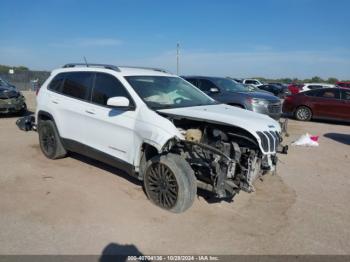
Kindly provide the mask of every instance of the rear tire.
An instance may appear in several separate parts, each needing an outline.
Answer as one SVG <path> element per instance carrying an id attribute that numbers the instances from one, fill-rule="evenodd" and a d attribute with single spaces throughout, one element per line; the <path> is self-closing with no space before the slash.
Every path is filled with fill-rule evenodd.
<path id="1" fill-rule="evenodd" d="M 300 121 L 310 121 L 312 117 L 312 113 L 311 109 L 305 106 L 299 106 L 296 110 L 294 116 L 295 114 L 295 118 Z"/>
<path id="2" fill-rule="evenodd" d="M 163 209 L 176 213 L 180 213 L 183 212 L 192 206 L 197 192 L 197 187 L 196 178 L 192 169 L 186 161 L 178 155 L 170 153 L 166 155 L 157 155 L 149 160 L 146 165 L 144 177 L 144 185 L 146 193 L 151 202 Z"/>
<path id="3" fill-rule="evenodd" d="M 40 147 L 43 153 L 47 158 L 52 159 L 57 159 L 65 157 L 67 153 L 62 143 L 55 125 L 53 121 L 49 120 L 45 120 L 47 121 L 39 121 L 38 128 L 39 139 Z"/>

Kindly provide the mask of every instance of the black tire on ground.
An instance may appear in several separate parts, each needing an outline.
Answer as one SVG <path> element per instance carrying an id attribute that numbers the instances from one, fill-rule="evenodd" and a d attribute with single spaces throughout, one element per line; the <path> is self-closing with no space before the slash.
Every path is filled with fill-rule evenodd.
<path id="1" fill-rule="evenodd" d="M 186 161 L 178 155 L 170 153 L 166 155 L 158 155 L 152 158 L 147 162 L 144 177 L 144 185 L 147 196 L 154 204 L 162 208 L 175 213 L 179 213 L 183 212 L 192 206 L 197 192 L 197 185 L 196 178 L 192 169 Z"/>
<path id="2" fill-rule="evenodd" d="M 294 115 L 297 120 L 304 121 L 310 121 L 312 117 L 312 113 L 311 109 L 305 106 L 299 106 L 296 110 Z"/>
<path id="3" fill-rule="evenodd" d="M 63 146 L 54 122 L 50 120 L 45 120 L 47 121 L 39 121 L 38 127 L 39 141 L 41 149 L 43 153 L 47 158 L 52 159 L 57 159 L 62 158 L 66 156 L 67 152 Z"/>

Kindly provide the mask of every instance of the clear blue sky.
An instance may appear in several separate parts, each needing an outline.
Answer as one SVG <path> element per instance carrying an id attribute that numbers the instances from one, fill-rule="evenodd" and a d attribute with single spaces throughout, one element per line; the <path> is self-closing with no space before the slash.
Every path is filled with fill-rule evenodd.
<path id="1" fill-rule="evenodd" d="M 274 77 L 308 77 L 316 75 L 327 77 L 350 78 L 350 0 L 344 0 L 220 0 L 215 1 L 197 0 L 178 1 L 138 0 L 85 1 L 75 0 L 41 0 L 31 1 L 23 0 L 11 1 L 1 1 L 0 30 L 0 64 L 24 65 L 37 69 L 52 69 L 68 62 L 81 62 L 84 55 L 91 62 L 164 67 L 175 72 L 176 68 L 175 50 L 178 40 L 181 45 L 180 74 L 206 74 L 222 76 L 227 75 L 239 77 L 257 76 Z"/>

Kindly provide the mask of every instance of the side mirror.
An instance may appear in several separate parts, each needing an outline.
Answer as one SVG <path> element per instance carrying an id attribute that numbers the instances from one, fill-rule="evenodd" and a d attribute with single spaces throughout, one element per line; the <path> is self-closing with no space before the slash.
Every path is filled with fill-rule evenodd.
<path id="1" fill-rule="evenodd" d="M 121 96 L 119 97 L 112 97 L 107 100 L 107 105 L 109 106 L 122 108 L 129 107 L 130 103 L 129 99 L 125 97 L 121 97 Z"/>
<path id="2" fill-rule="evenodd" d="M 213 88 L 210 88 L 209 92 L 212 93 L 219 93 L 219 89 L 215 87 L 211 87 Z"/>

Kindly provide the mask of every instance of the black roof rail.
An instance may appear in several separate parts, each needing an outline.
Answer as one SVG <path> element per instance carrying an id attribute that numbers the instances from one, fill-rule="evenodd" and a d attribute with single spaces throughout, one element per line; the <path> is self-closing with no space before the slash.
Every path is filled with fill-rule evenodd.
<path id="1" fill-rule="evenodd" d="M 113 65 L 103 64 L 93 64 L 87 63 L 89 64 L 83 63 L 70 63 L 65 65 L 61 68 L 70 68 L 79 66 L 92 67 L 99 67 L 107 69 L 110 69 L 115 71 L 120 72 L 120 71 L 119 67 Z"/>
<path id="2" fill-rule="evenodd" d="M 143 69 L 156 71 L 166 73 L 170 73 L 170 72 L 164 69 L 159 68 L 147 67 L 131 66 L 119 66 L 122 67 L 126 68 L 139 69 Z"/>

